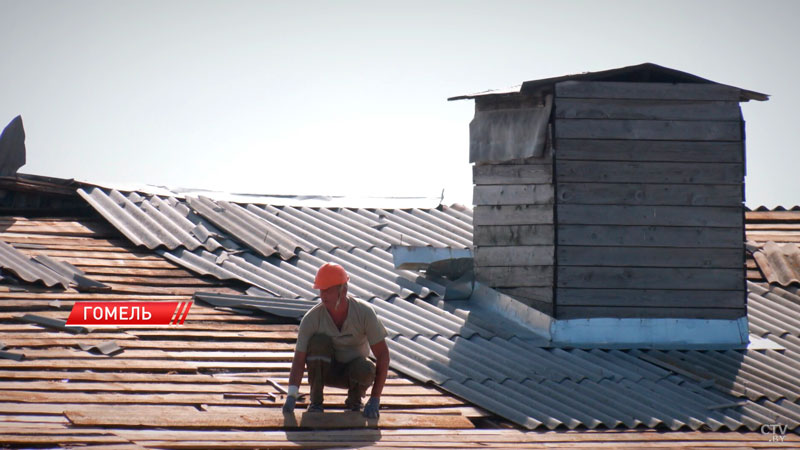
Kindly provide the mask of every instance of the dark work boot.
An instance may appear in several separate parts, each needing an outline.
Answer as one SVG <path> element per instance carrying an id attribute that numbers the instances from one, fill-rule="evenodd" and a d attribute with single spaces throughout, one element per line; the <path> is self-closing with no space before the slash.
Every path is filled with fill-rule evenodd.
<path id="1" fill-rule="evenodd" d="M 345 410 L 350 411 L 361 411 L 362 406 L 362 399 L 367 388 L 362 389 L 358 385 L 354 388 L 350 388 L 348 391 L 348 396 L 345 402 Z"/>
<path id="2" fill-rule="evenodd" d="M 310 388 L 309 412 L 322 411 L 324 398 L 323 394 L 324 384 L 331 369 L 331 363 L 333 356 L 333 349 L 332 342 L 330 337 L 322 334 L 315 334 L 309 342 L 306 363 Z"/>
<path id="3" fill-rule="evenodd" d="M 349 363 L 347 369 L 349 381 L 348 397 L 345 402 L 345 409 L 352 411 L 360 411 L 362 407 L 362 399 L 365 395 L 367 390 L 372 384 L 375 378 L 375 364 L 371 361 L 362 357 L 354 360 Z"/>
<path id="4" fill-rule="evenodd" d="M 307 409 L 307 412 L 312 413 L 317 412 L 321 413 L 324 412 L 324 408 L 322 403 L 310 403 Z"/>

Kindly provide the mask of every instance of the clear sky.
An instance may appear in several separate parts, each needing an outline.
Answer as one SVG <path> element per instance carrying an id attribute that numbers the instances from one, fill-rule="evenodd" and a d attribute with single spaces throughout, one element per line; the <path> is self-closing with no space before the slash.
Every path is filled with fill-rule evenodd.
<path id="1" fill-rule="evenodd" d="M 444 188 L 446 203 L 471 203 L 471 170 L 468 161 L 468 124 L 473 114 L 473 101 L 446 102 L 446 97 L 514 85 L 526 80 L 653 62 L 724 83 L 773 95 L 770 101 L 742 104 L 747 127 L 747 205 L 800 205 L 800 189 L 798 56 L 800 1 L 317 1 L 84 1 L 0 0 L 0 121 L 3 125 L 21 113 L 27 134 L 27 163 L 20 172 L 103 183 L 137 183 L 260 194 L 306 194 L 438 197 Z"/>

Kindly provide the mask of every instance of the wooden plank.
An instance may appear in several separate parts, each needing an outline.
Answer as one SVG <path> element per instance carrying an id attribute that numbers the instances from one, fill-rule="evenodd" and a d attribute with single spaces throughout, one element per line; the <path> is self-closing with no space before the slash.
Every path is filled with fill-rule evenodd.
<path id="1" fill-rule="evenodd" d="M 68 262 L 82 269 L 86 266 L 115 267 L 132 267 L 160 269 L 178 268 L 179 267 L 164 259 L 159 260 L 155 259 L 133 259 L 123 260 L 111 259 L 87 258 L 68 256 L 62 256 L 59 260 Z"/>
<path id="2" fill-rule="evenodd" d="M 17 361 L 0 359 L 0 369 L 13 369 L 17 370 L 28 369 L 74 369 L 134 371 L 150 370 L 175 371 L 196 373 L 197 366 L 178 360 L 165 361 L 161 360 L 145 360 L 115 359 L 107 358 L 85 359 L 51 360 L 29 360 Z"/>
<path id="3" fill-rule="evenodd" d="M 140 250 L 132 251 L 133 250 L 119 252 L 97 251 L 85 251 L 63 250 L 48 248 L 46 249 L 22 249 L 23 252 L 31 256 L 46 255 L 59 259 L 66 257 L 100 259 L 127 260 L 150 261 L 164 261 L 163 258 L 154 253 L 141 252 Z"/>
<path id="4" fill-rule="evenodd" d="M 553 300 L 553 287 L 514 287 L 512 288 L 499 288 L 500 291 L 514 297 L 530 299 L 542 302 L 551 303 Z"/>
<path id="5" fill-rule="evenodd" d="M 745 308 L 689 308 L 685 307 L 673 308 L 666 308 L 643 306 L 632 307 L 588 306 L 563 306 L 556 304 L 556 315 L 559 319 L 594 318 L 606 317 L 615 318 L 681 318 L 734 320 L 746 315 Z"/>
<path id="6" fill-rule="evenodd" d="M 744 198 L 742 185 L 706 185 L 622 183 L 559 183 L 556 188 L 558 204 L 652 205 L 695 206 L 725 206 L 738 207 L 742 205 Z"/>
<path id="7" fill-rule="evenodd" d="M 759 221 L 778 222 L 800 222 L 800 210 L 793 211 L 750 211 L 746 212 L 748 222 L 752 221 L 755 222 Z"/>
<path id="8" fill-rule="evenodd" d="M 57 435 L 62 434 L 73 435 L 90 434 L 104 434 L 108 431 L 97 428 L 68 428 L 69 421 L 59 411 L 58 415 L 62 416 L 63 421 L 56 423 L 40 423 L 39 429 L 34 432 L 41 434 Z M 0 423 L 0 433 L 9 434 L 31 434 L 31 430 L 29 426 L 20 427 L 21 423 L 12 424 Z"/>
<path id="9" fill-rule="evenodd" d="M 173 373 L 169 374 L 153 373 L 118 372 L 59 371 L 33 370 L 18 371 L 13 370 L 0 371 L 0 378 L 5 379 L 61 380 L 80 381 L 116 382 L 187 383 L 232 384 L 260 382 L 264 383 L 268 375 L 264 374 L 260 376 L 254 373 L 252 377 L 236 379 L 230 378 L 224 379 L 205 374 L 183 374 Z"/>
<path id="10" fill-rule="evenodd" d="M 783 224 L 777 223 L 773 224 L 767 223 L 768 224 L 760 223 L 746 223 L 745 230 L 757 230 L 792 231 L 800 234 L 800 224 L 791 223 Z M 746 213 L 746 218 L 749 217 L 749 213 Z"/>
<path id="11" fill-rule="evenodd" d="M 514 246 L 492 247 L 483 246 L 475 248 L 474 257 L 475 265 L 483 267 L 490 266 L 537 266 L 550 265 L 554 264 L 554 246 Z"/>
<path id="12" fill-rule="evenodd" d="M 498 162 L 486 163 L 488 162 L 479 162 L 475 164 L 482 165 L 490 164 L 495 165 L 550 165 L 552 162 L 553 153 L 552 149 L 546 147 L 542 156 L 540 157 L 530 157 L 506 160 Z"/>
<path id="13" fill-rule="evenodd" d="M 494 287 L 512 287 L 535 286 L 543 287 L 553 285 L 553 266 L 528 266 L 506 267 L 481 267 L 479 266 L 475 268 L 475 279 Z"/>
<path id="14" fill-rule="evenodd" d="M 237 332 L 223 331 L 203 331 L 183 330 L 179 328 L 162 328 L 164 329 L 150 330 L 128 329 L 127 333 L 150 339 L 157 338 L 175 339 L 200 338 L 208 338 L 214 340 L 219 340 L 221 339 L 243 341 L 263 339 L 261 340 L 285 340 L 289 339 L 294 340 L 297 336 L 296 332 L 288 331 L 266 331 L 262 332 L 248 331 Z"/>
<path id="15" fill-rule="evenodd" d="M 5 342 L 7 338 L 10 341 L 16 339 L 36 339 L 40 337 L 43 339 L 70 339 L 81 340 L 78 342 L 86 342 L 102 339 L 116 340 L 125 339 L 136 339 L 134 335 L 127 334 L 123 332 L 117 333 L 108 333 L 92 332 L 88 334 L 73 334 L 66 332 L 48 332 L 43 328 L 41 332 L 14 332 L 4 333 L 3 340 Z"/>
<path id="16" fill-rule="evenodd" d="M 553 224 L 553 205 L 506 205 L 504 206 L 476 206 L 473 211 L 473 225 L 524 225 Z"/>
<path id="17" fill-rule="evenodd" d="M 726 290 L 700 290 L 664 289 L 660 290 L 648 289 L 591 289 L 557 288 L 556 294 L 558 305 L 569 306 L 607 306 L 630 307 L 644 306 L 700 308 L 743 308 L 745 303 L 745 293 L 741 290 L 732 291 Z"/>
<path id="18" fill-rule="evenodd" d="M 508 184 L 506 185 L 475 185 L 473 189 L 473 205 L 517 205 L 540 204 L 552 204 L 554 200 L 554 189 L 552 184 Z"/>
<path id="19" fill-rule="evenodd" d="M 709 269 L 687 268 L 637 268 L 601 267 L 576 267 L 557 267 L 557 284 L 558 288 L 659 289 L 696 289 L 719 290 L 742 290 L 744 286 L 744 269 Z"/>
<path id="20" fill-rule="evenodd" d="M 66 419 L 58 416 L 38 415 L 16 415 L 0 414 L 0 423 L 4 424 L 15 423 L 37 423 L 43 426 L 47 424 L 58 424 L 67 423 Z M 1 439 L 0 442 L 4 442 Z"/>
<path id="21" fill-rule="evenodd" d="M 327 430 L 293 431 L 290 436 L 281 431 L 253 431 L 150 429 L 115 429 L 115 433 L 132 441 L 157 440 L 176 442 L 187 441 L 220 440 L 229 442 L 240 441 L 277 441 L 293 439 L 304 442 L 335 442 L 339 439 L 350 439 L 360 441 L 377 440 L 395 443 L 422 441 L 452 443 L 479 443 L 485 445 L 505 443 L 521 443 L 548 444 L 547 448 L 563 448 L 557 444 L 569 445 L 583 442 L 587 445 L 602 443 L 627 443 L 633 445 L 660 442 L 664 445 L 694 442 L 703 445 L 707 443 L 727 443 L 730 447 L 738 442 L 776 444 L 763 441 L 765 436 L 758 432 L 727 431 L 723 432 L 697 431 L 680 431 L 674 432 L 639 428 L 635 430 L 605 430 L 601 429 L 589 430 L 525 431 L 514 429 L 482 429 L 460 430 L 414 429 L 378 430 L 357 429 L 349 430 Z M 787 434 L 785 442 L 799 442 L 800 437 L 795 434 Z"/>
<path id="22" fill-rule="evenodd" d="M 631 162 L 636 161 L 669 162 L 687 162 L 744 163 L 744 142 L 658 141 L 613 140 L 559 139 L 556 144 L 558 148 L 557 160 L 610 161 Z"/>
<path id="23" fill-rule="evenodd" d="M 557 257 L 559 266 L 605 266 L 628 267 L 685 267 L 708 268 L 742 268 L 744 264 L 744 249 L 682 248 L 640 247 L 606 247 L 564 246 L 558 246 Z"/>
<path id="24" fill-rule="evenodd" d="M 226 323 L 230 325 L 231 322 L 235 323 L 250 324 L 257 324 L 266 325 L 271 323 L 262 319 L 266 316 L 256 316 L 238 315 L 220 310 L 218 314 L 212 314 L 204 312 L 196 312 L 193 307 L 187 317 L 187 322 L 206 322 L 213 321 L 221 324 Z M 67 310 L 59 311 L 36 311 L 36 315 L 64 320 L 68 318 L 71 311 Z M 20 316 L 21 312 L 0 312 L 0 319 L 13 319 Z"/>
<path id="25" fill-rule="evenodd" d="M 800 243 L 800 236 L 795 234 L 788 234 L 766 233 L 757 233 L 747 232 L 747 240 L 753 240 L 761 242 L 773 241 L 777 243 Z"/>
<path id="26" fill-rule="evenodd" d="M 225 283 L 219 280 L 213 279 L 190 276 L 189 277 L 141 276 L 123 275 L 125 276 L 98 274 L 93 274 L 89 277 L 96 281 L 107 283 L 141 284 L 153 287 L 164 286 L 216 286 Z"/>
<path id="27" fill-rule="evenodd" d="M 583 81 L 569 81 L 555 83 L 556 104 L 561 101 L 561 97 L 574 98 L 630 99 L 694 100 L 740 102 L 740 90 L 733 87 L 715 84 L 695 83 L 655 83 L 633 82 Z"/>
<path id="28" fill-rule="evenodd" d="M 175 350 L 215 350 L 238 351 L 254 350 L 269 351 L 289 351 L 294 349 L 294 344 L 289 342 L 277 342 L 273 341 L 259 342 L 237 342 L 233 341 L 227 342 L 198 341 L 164 340 L 142 340 L 134 339 L 129 341 L 123 340 L 116 341 L 118 345 L 125 349 L 152 349 Z M 4 336 L 2 340 L 8 347 L 26 347 L 30 348 L 60 346 L 77 347 L 79 343 L 93 345 L 102 344 L 104 340 L 78 339 L 72 339 L 68 337 L 60 339 L 8 339 Z"/>
<path id="29" fill-rule="evenodd" d="M 295 411 L 294 415 L 285 415 L 277 408 L 233 408 L 223 411 L 199 411 L 194 408 L 178 407 L 130 406 L 125 408 L 125 414 L 121 414 L 113 408 L 103 407 L 89 407 L 64 413 L 74 425 L 109 426 L 171 427 L 196 428 L 211 427 L 245 429 L 254 428 L 355 428 L 374 427 L 378 425 L 382 428 L 473 428 L 472 423 L 463 416 L 400 414 L 383 411 L 379 419 L 367 420 L 360 412 L 344 412 L 310 413 Z"/>
<path id="30" fill-rule="evenodd" d="M 486 164 L 473 166 L 473 183 L 477 185 L 531 184 L 550 184 L 552 181 L 552 163 L 546 164 Z"/>
<path id="31" fill-rule="evenodd" d="M 20 445 L 24 446 L 48 444 L 80 444 L 103 443 L 128 443 L 130 442 L 113 434 L 99 435 L 72 435 L 65 433 L 58 436 L 31 434 L 26 435 L 16 434 L 0 434 L 0 442 L 6 444 L 15 446 Z M 89 447 L 79 446 L 90 450 L 94 447 Z"/>
<path id="32" fill-rule="evenodd" d="M 249 372 L 208 375 L 209 374 L 147 373 L 123 372 L 52 371 L 38 370 L 27 370 L 25 371 L 0 371 L 0 378 L 15 380 L 58 380 L 107 382 L 191 383 L 198 384 L 220 384 L 236 386 L 249 384 L 258 385 L 263 388 L 269 380 L 273 380 L 283 385 L 288 385 L 288 375 L 286 371 L 272 373 L 266 372 L 253 373 Z M 419 385 L 390 371 L 386 382 L 386 386 L 402 386 Z M 303 378 L 302 385 L 308 385 L 307 379 Z"/>
<path id="33" fill-rule="evenodd" d="M 159 269 L 136 268 L 122 267 L 108 267 L 88 266 L 84 272 L 93 279 L 92 275 L 115 275 L 119 276 L 126 275 L 134 276 L 163 277 L 185 277 L 189 277 L 194 275 L 190 272 L 181 268 Z"/>
<path id="34" fill-rule="evenodd" d="M 723 248 L 740 249 L 744 247 L 741 228 L 679 227 L 597 225 L 558 225 L 558 245 L 614 246 L 646 246 L 650 247 Z"/>
<path id="35" fill-rule="evenodd" d="M 294 344 L 290 342 L 277 342 L 273 341 L 263 342 L 237 342 L 233 341 L 227 342 L 198 341 L 164 340 L 140 340 L 134 339 L 129 341 L 123 340 L 117 341 L 118 345 L 125 349 L 152 349 L 175 350 L 215 350 L 238 351 L 254 350 L 269 351 L 289 351 L 294 349 Z M 31 348 L 60 346 L 77 347 L 79 343 L 93 345 L 102 344 L 103 340 L 72 339 L 68 338 L 58 339 L 8 339 L 4 337 L 2 341 L 9 347 L 26 347 Z"/>
<path id="36" fill-rule="evenodd" d="M 117 235 L 116 237 L 104 238 L 97 236 L 84 237 L 80 236 L 55 236 L 44 233 L 21 233 L 11 232 L 0 227 L 0 239 L 10 243 L 15 242 L 42 243 L 59 243 L 67 245 L 77 245 L 97 247 L 115 247 L 123 249 L 136 248 L 133 244 Z"/>
<path id="37" fill-rule="evenodd" d="M 158 349 L 128 349 L 112 357 L 116 359 L 169 359 L 199 361 L 278 361 L 291 360 L 294 351 L 194 351 L 190 350 L 184 351 L 166 351 Z M 100 354 L 95 354 L 78 349 L 56 348 L 48 348 L 44 349 L 25 349 L 26 358 L 47 359 L 102 359 L 110 357 Z"/>
<path id="38" fill-rule="evenodd" d="M 557 182 L 562 183 L 568 182 L 581 183 L 636 183 L 651 184 L 655 183 L 670 184 L 688 184 L 692 185 L 703 184 L 713 185 L 728 184 L 739 186 L 743 185 L 744 170 L 743 165 L 738 163 L 697 163 L 655 162 L 582 161 L 572 160 L 558 160 L 556 164 L 557 168 Z"/>
<path id="39" fill-rule="evenodd" d="M 559 98 L 554 104 L 554 117 L 558 119 L 630 119 L 653 120 L 678 120 L 735 121 L 741 120 L 741 113 L 738 101 L 704 101 L 637 99 L 597 99 L 575 98 Z"/>
<path id="40" fill-rule="evenodd" d="M 106 282 L 105 284 L 111 287 L 113 292 L 136 294 L 134 295 L 155 294 L 186 295 L 192 295 L 198 291 L 235 294 L 242 294 L 240 292 L 228 287 L 220 286 L 209 284 L 198 286 L 182 287 L 160 286 L 153 286 L 135 285 L 120 283 Z"/>
<path id="41" fill-rule="evenodd" d="M 84 382 L 72 380 L 67 383 L 59 381 L 6 381 L 0 382 L 0 398 L 5 391 L 19 391 L 78 392 L 151 393 L 211 393 L 224 394 L 228 393 L 263 394 L 272 393 L 279 397 L 280 394 L 275 388 L 267 384 L 237 384 L 233 386 L 227 384 L 193 383 L 169 383 L 135 382 L 128 381 L 112 383 L 104 382 Z M 414 396 L 441 395 L 432 388 L 409 384 L 399 385 L 393 383 L 385 385 L 384 396 Z M 342 395 L 346 396 L 348 390 L 329 387 L 325 389 L 326 396 Z"/>
<path id="42" fill-rule="evenodd" d="M 656 140 L 697 141 L 731 141 L 736 142 L 742 140 L 742 122 L 736 121 L 689 121 L 667 120 L 606 120 L 584 119 L 560 119 L 555 122 L 555 139 L 589 139 Z"/>
<path id="43" fill-rule="evenodd" d="M 484 225 L 479 227 L 475 227 L 473 240 L 475 246 L 515 246 L 538 245 L 552 245 L 555 238 L 554 225 L 502 225 L 498 226 Z"/>
<path id="44" fill-rule="evenodd" d="M 117 405 L 125 405 L 125 409 L 133 405 L 192 405 L 193 410 L 195 405 L 256 406 L 278 409 L 283 404 L 278 401 L 274 403 L 269 402 L 269 406 L 263 405 L 255 398 L 225 398 L 222 393 L 139 393 L 93 392 L 89 393 L 77 392 L 56 392 L 25 390 L 5 390 L 0 392 L 0 402 L 44 403 L 55 404 L 61 403 Z M 433 395 L 429 393 L 425 395 L 392 395 L 387 393 L 381 397 L 381 404 L 387 407 L 432 407 L 463 405 L 460 400 L 444 395 Z M 331 408 L 341 410 L 347 395 L 343 394 L 330 394 L 326 392 L 325 403 Z M 299 407 L 306 407 L 308 398 L 304 397 L 303 401 L 298 402 Z M 266 388 L 264 392 L 270 391 Z"/>
<path id="45" fill-rule="evenodd" d="M 703 207 L 681 206 L 641 206 L 597 205 L 560 205 L 557 211 L 559 224 L 658 226 L 714 227 L 743 229 L 742 207 Z"/>
<path id="46" fill-rule="evenodd" d="M 136 301 L 149 300 L 165 301 L 174 300 L 192 300 L 192 295 L 180 296 L 175 296 L 167 294 L 157 295 L 135 295 L 115 293 L 91 293 L 63 292 L 59 291 L 57 292 L 36 293 L 26 292 L 0 292 L 0 305 L 5 304 L 5 299 L 16 299 L 45 300 L 49 301 L 56 300 L 93 300 L 132 300 Z"/>

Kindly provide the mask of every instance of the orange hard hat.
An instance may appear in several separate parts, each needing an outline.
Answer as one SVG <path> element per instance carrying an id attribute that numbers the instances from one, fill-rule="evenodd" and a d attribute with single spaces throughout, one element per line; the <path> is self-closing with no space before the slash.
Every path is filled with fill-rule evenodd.
<path id="1" fill-rule="evenodd" d="M 343 267 L 335 263 L 326 263 L 320 267 L 316 275 L 313 288 L 323 290 L 335 286 L 347 283 L 349 281 L 349 277 Z"/>

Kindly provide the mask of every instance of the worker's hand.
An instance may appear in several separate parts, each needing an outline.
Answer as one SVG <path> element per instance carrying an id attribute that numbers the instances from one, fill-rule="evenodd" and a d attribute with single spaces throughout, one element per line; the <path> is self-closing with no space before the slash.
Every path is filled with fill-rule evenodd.
<path id="1" fill-rule="evenodd" d="M 379 416 L 380 401 L 378 397 L 371 397 L 366 404 L 363 411 L 363 415 L 367 418 L 373 419 L 377 419 Z"/>
<path id="2" fill-rule="evenodd" d="M 294 411 L 296 403 L 296 397 L 289 395 L 291 396 L 287 396 L 283 407 L 283 413 L 286 414 L 292 414 Z"/>

